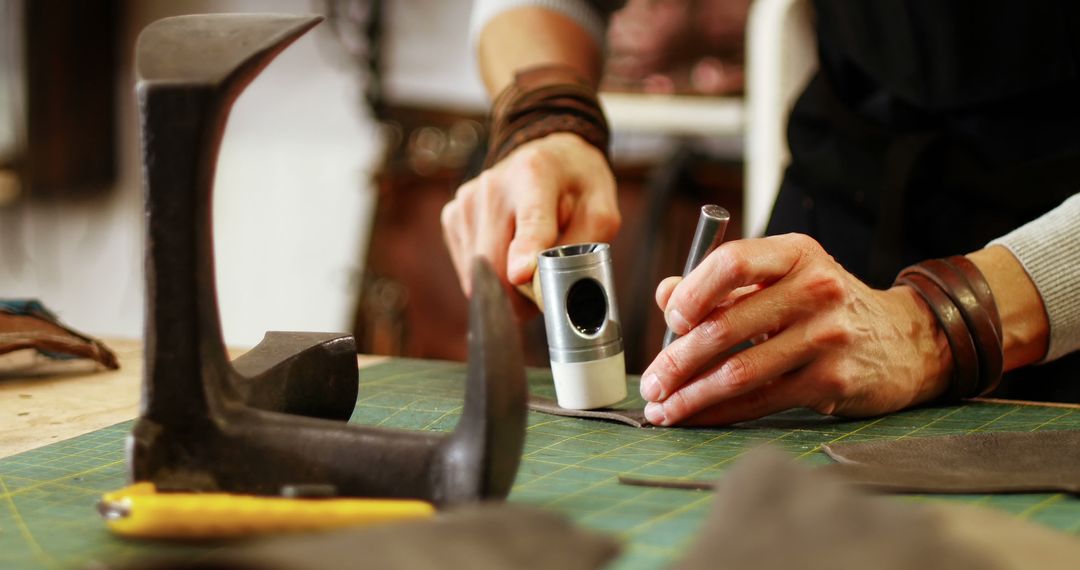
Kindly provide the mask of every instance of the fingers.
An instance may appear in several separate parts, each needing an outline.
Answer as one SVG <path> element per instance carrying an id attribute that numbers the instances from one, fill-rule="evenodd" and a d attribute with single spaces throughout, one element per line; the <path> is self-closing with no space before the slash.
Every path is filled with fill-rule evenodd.
<path id="1" fill-rule="evenodd" d="M 470 275 L 472 260 L 476 255 L 486 258 L 506 285 L 519 285 L 529 282 L 535 270 L 537 253 L 560 242 L 610 241 L 620 224 L 614 180 L 603 153 L 576 135 L 558 132 L 524 144 L 500 162 L 460 188 L 453 199 L 444 208 L 441 216 L 444 238 L 463 289 L 467 295 L 471 293 Z"/>
<path id="2" fill-rule="evenodd" d="M 665 310 L 670 297 L 676 286 L 682 281 L 682 277 L 676 276 L 672 276 L 661 281 L 657 288 L 655 296 L 656 302 L 661 311 Z"/>
<path id="3" fill-rule="evenodd" d="M 708 408 L 759 390 L 770 382 L 804 366 L 811 361 L 815 353 L 814 347 L 803 340 L 805 335 L 801 327 L 792 327 L 763 343 L 732 354 L 675 389 L 667 397 L 651 402 L 645 408 L 646 417 L 655 425 L 669 425 L 681 422 Z M 688 337 L 683 337 L 661 354 L 669 352 L 678 343 L 694 341 Z"/>
<path id="4" fill-rule="evenodd" d="M 804 406 L 805 389 L 792 377 L 785 376 L 776 379 L 756 390 L 703 410 L 681 421 L 679 425 L 704 426 L 728 425 L 761 418 L 790 409 Z"/>
<path id="5" fill-rule="evenodd" d="M 621 223 L 617 202 L 614 178 L 603 154 L 576 135 L 558 133 L 541 140 L 545 143 L 516 151 L 508 157 L 514 169 L 509 173 L 516 187 L 522 190 L 513 192 L 515 227 L 508 254 L 508 279 L 515 284 L 527 283 L 536 269 L 537 253 L 558 243 L 579 243 L 612 240 Z"/>
<path id="6" fill-rule="evenodd" d="M 529 281 L 536 267 L 536 257 L 539 251 L 554 246 L 559 232 L 558 213 L 562 180 L 555 172 L 546 175 L 540 170 L 540 159 L 527 156 L 521 159 L 521 165 L 515 164 L 514 184 L 520 188 L 513 196 L 513 237 L 507 251 L 507 277 L 512 284 L 519 284 Z"/>
<path id="7" fill-rule="evenodd" d="M 720 300 L 739 287 L 776 281 L 788 274 L 808 253 L 824 253 L 813 239 L 796 233 L 763 238 L 740 240 L 724 243 L 713 252 L 675 288 L 668 301 L 665 314 L 666 323 L 676 334 L 684 335 L 714 309 Z"/>
<path id="8" fill-rule="evenodd" d="M 472 237 L 470 230 L 472 225 L 468 215 L 472 209 L 465 206 L 469 196 L 475 192 L 477 181 L 473 180 L 462 186 L 458 191 L 456 197 L 445 205 L 441 211 L 440 220 L 446 245 L 463 291 L 467 297 L 471 294 L 471 281 Z"/>
<path id="9" fill-rule="evenodd" d="M 592 242 L 609 242 L 614 239 L 621 225 L 621 219 L 616 198 L 615 183 L 608 170 L 593 174 L 588 182 L 590 190 L 581 194 L 579 199 L 572 209 L 560 243 L 569 244 Z"/>
<path id="10" fill-rule="evenodd" d="M 650 401 L 661 401 L 699 374 L 701 370 L 720 355 L 755 337 L 770 336 L 800 322 L 817 308 L 814 303 L 807 302 L 797 284 L 780 283 L 756 292 L 753 287 L 736 289 L 697 326 L 663 350 L 643 373 L 641 396 Z M 754 353 L 765 357 L 780 348 L 792 349 L 773 344 L 782 340 L 779 336 L 771 342 L 754 349 Z M 805 345 L 801 338 L 788 335 L 791 341 Z M 783 373 L 787 369 L 773 370 L 772 375 Z"/>

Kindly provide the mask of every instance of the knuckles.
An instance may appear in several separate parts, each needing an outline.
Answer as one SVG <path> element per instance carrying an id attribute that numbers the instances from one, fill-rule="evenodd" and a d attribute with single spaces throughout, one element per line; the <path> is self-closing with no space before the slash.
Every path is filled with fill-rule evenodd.
<path id="1" fill-rule="evenodd" d="M 750 281 L 751 264 L 749 259 L 744 256 L 739 254 L 736 250 L 738 246 L 737 242 L 727 242 L 720 245 L 710 256 L 714 258 L 712 265 L 717 268 L 721 268 L 724 273 L 726 273 L 733 282 L 744 283 Z"/>
<path id="2" fill-rule="evenodd" d="M 685 393 L 684 389 L 673 393 L 664 401 L 663 406 L 666 419 L 669 424 L 678 422 L 693 414 L 697 409 L 692 399 Z"/>
<path id="3" fill-rule="evenodd" d="M 553 169 L 554 153 L 543 144 L 528 144 L 523 146 L 509 156 L 508 174 L 518 177 L 522 176 L 532 178 L 539 176 Z"/>
<path id="4" fill-rule="evenodd" d="M 688 372 L 681 356 L 677 356 L 673 354 L 677 349 L 670 348 L 661 351 L 657 357 L 659 368 L 662 372 L 657 375 L 665 386 L 665 391 L 670 392 L 672 387 L 670 382 L 663 379 L 675 378 L 680 379 L 684 377 Z"/>
<path id="5" fill-rule="evenodd" d="M 855 339 L 856 333 L 846 320 L 836 317 L 822 319 L 808 332 L 808 340 L 811 346 L 822 348 L 840 348 L 851 345 Z"/>
<path id="6" fill-rule="evenodd" d="M 812 299 L 818 304 L 825 306 L 832 306 L 843 301 L 849 296 L 848 283 L 842 274 L 829 264 L 815 263 L 802 272 L 800 288 Z"/>
<path id="7" fill-rule="evenodd" d="M 726 312 L 718 311 L 713 311 L 715 312 L 696 326 L 693 334 L 698 338 L 701 343 L 710 346 L 727 346 L 732 328 Z"/>
<path id="8" fill-rule="evenodd" d="M 729 357 L 720 367 L 717 372 L 718 381 L 722 383 L 728 390 L 741 393 L 748 387 L 754 384 L 759 374 L 757 365 L 753 359 L 746 357 L 741 353 Z"/>
<path id="9" fill-rule="evenodd" d="M 606 209 L 593 212 L 591 223 L 601 240 L 607 241 L 613 238 L 616 234 L 621 226 L 622 221 L 621 216 L 617 210 Z"/>
<path id="10" fill-rule="evenodd" d="M 802 253 L 803 256 L 813 258 L 825 257 L 832 258 L 825 251 L 818 241 L 808 235 L 800 233 L 791 233 L 780 236 L 789 242 L 789 247 L 795 248 Z"/>
<path id="11" fill-rule="evenodd" d="M 443 206 L 440 215 L 440 222 L 445 234 L 449 236 L 452 228 L 457 225 L 460 214 L 459 207 L 456 201 L 450 201 Z"/>

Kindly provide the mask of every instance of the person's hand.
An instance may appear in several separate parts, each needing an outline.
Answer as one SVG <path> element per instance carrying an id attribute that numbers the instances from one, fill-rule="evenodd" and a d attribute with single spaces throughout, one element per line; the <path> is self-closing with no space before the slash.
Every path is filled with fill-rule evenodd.
<path id="1" fill-rule="evenodd" d="M 520 285 L 529 282 L 536 268 L 536 256 L 541 251 L 561 243 L 602 242 L 610 241 L 618 230 L 621 220 L 617 205 L 614 179 L 606 159 L 599 150 L 574 134 L 556 133 L 522 145 L 494 166 L 460 187 L 455 196 L 442 210 L 441 220 L 445 239 L 465 295 L 471 295 L 470 271 L 472 257 L 481 255 L 490 261 L 497 275 L 508 285 Z M 530 303 L 516 294 L 511 294 L 516 313 L 522 317 L 535 312 Z"/>
<path id="2" fill-rule="evenodd" d="M 729 424 L 757 418 L 791 408 L 806 407 L 823 414 L 854 417 L 884 414 L 928 401 L 945 392 L 951 370 L 951 352 L 928 306 L 908 287 L 894 287 L 886 291 L 872 289 L 844 270 L 808 235 L 792 234 L 723 243 L 684 279 L 670 277 L 657 287 L 657 301 L 671 330 L 683 335 L 661 352 L 642 376 L 641 393 L 648 402 L 644 414 L 656 425 L 688 424 L 701 425 Z M 755 345 L 734 354 L 724 354 L 748 339 Z"/>

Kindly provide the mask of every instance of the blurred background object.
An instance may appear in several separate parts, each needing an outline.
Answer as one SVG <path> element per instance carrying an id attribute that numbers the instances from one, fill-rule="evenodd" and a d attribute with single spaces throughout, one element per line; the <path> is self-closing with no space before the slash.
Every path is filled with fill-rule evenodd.
<path id="1" fill-rule="evenodd" d="M 457 187 L 475 173 L 486 144 L 487 99 L 468 44 L 471 0 L 179 0 L 167 3 L 118 0 L 83 2 L 7 0 L 0 45 L 0 290 L 7 296 L 42 297 L 63 318 L 98 336 L 136 337 L 142 334 L 142 206 L 131 55 L 135 36 L 148 22 L 171 15 L 212 12 L 318 12 L 328 19 L 274 62 L 239 99 L 229 120 L 216 174 L 214 214 L 218 292 L 226 342 L 235 346 L 254 345 L 265 330 L 353 330 L 364 352 L 433 358 L 464 359 L 466 305 L 442 239 L 438 213 Z M 664 326 L 651 298 L 659 278 L 679 273 L 701 202 L 716 202 L 729 209 L 738 223 L 743 201 L 743 140 L 742 61 L 747 1 L 632 0 L 614 20 L 609 37 L 612 56 L 601 97 L 613 127 L 613 155 L 625 225 L 612 246 L 630 369 L 639 370 L 658 350 Z M 63 157 L 32 145 L 34 113 L 25 99 L 34 88 L 59 106 L 46 140 L 93 152 L 92 169 L 69 169 Z M 52 49 L 77 47 L 85 66 L 72 69 L 68 57 L 46 56 L 29 36 L 31 16 L 39 16 Z M 58 182 L 31 191 L 24 170 L 34 161 L 52 176 L 75 171 L 95 183 Z M 531 364 L 547 365 L 542 322 L 538 319 L 525 331 Z M 667 76 L 675 89 L 649 88 L 657 76 Z M 77 34 L 96 34 L 96 40 L 76 40 Z M 734 223 L 728 234 L 739 235 L 742 225 Z"/>
<path id="2" fill-rule="evenodd" d="M 5 0 L 2 25 L 22 33 L 0 33 L 0 44 L 5 45 L 3 91 L 14 84 L 16 112 L 4 115 L 0 133 L 15 132 L 18 165 L 36 164 L 50 174 L 85 171 L 67 168 L 62 156 L 38 148 L 26 134 L 38 114 L 22 106 L 21 93 L 40 85 L 43 100 L 67 101 L 49 115 L 49 141 L 76 142 L 76 147 L 104 156 L 105 140 L 113 139 L 112 167 L 103 159 L 92 163 L 97 172 L 114 171 L 95 192 L 83 192 L 81 183 L 56 182 L 46 194 L 18 179 L 19 197 L 0 204 L 0 289 L 6 297 L 41 297 L 64 319 L 97 336 L 136 338 L 142 334 L 143 288 L 142 265 L 142 197 L 131 50 L 138 32 L 151 21 L 178 14 L 210 12 L 311 12 L 318 6 L 309 0 L 180 0 L 160 3 L 131 0 L 61 1 Z M 225 340 L 235 346 L 254 345 L 266 330 L 348 330 L 360 282 L 371 203 L 370 172 L 381 151 L 381 136 L 362 103 L 361 81 L 334 35 L 322 25 L 283 54 L 239 99 L 228 122 L 217 171 L 214 211 L 217 277 Z M 35 49 L 29 22 L 40 10 L 48 51 Z M 112 68 L 88 77 L 88 69 L 69 66 L 76 62 L 111 62 Z M 83 52 L 78 58 L 56 55 L 66 45 Z M 90 90 L 106 88 L 111 95 L 93 95 L 96 107 L 89 107 Z M 79 43 L 84 34 L 98 34 L 102 41 Z M 0 177 L 0 187 L 11 188 L 10 177 Z"/>
<path id="3" fill-rule="evenodd" d="M 749 0 L 628 0 L 625 7 L 613 16 L 607 35 L 607 63 L 602 88 L 606 90 L 672 94 L 724 95 L 741 92 L 743 87 L 743 66 L 744 40 Z"/>

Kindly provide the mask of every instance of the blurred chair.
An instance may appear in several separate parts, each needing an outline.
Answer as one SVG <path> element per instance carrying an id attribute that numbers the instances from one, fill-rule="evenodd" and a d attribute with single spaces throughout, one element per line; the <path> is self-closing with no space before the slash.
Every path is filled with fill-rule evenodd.
<path id="1" fill-rule="evenodd" d="M 751 6 L 747 22 L 746 145 L 746 170 L 744 196 L 744 236 L 753 237 L 763 234 L 790 156 L 786 138 L 787 118 L 798 96 L 818 65 L 812 7 L 809 0 L 755 0 Z"/>

